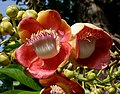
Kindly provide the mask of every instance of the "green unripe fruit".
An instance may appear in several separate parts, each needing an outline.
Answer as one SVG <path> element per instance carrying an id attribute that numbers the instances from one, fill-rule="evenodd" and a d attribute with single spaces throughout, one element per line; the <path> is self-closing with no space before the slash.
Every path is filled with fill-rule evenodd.
<path id="1" fill-rule="evenodd" d="M 116 88 L 114 87 L 110 87 L 108 90 L 108 94 L 116 94 Z"/>
<path id="2" fill-rule="evenodd" d="M 7 17 L 3 17 L 2 20 L 2 22 L 5 21 L 9 22 L 11 20 Z"/>
<path id="3" fill-rule="evenodd" d="M 4 53 L 0 53 L 0 66 L 5 66 L 9 64 L 10 62 L 9 57 Z"/>
<path id="4" fill-rule="evenodd" d="M 8 6 L 6 9 L 6 13 L 9 17 L 13 18 L 17 16 L 19 10 L 17 6 L 11 5 L 13 6 Z"/>
<path id="5" fill-rule="evenodd" d="M 35 10 L 26 10 L 22 17 L 23 18 L 28 17 L 32 17 L 36 19 L 37 19 L 38 14 L 37 13 Z"/>
<path id="6" fill-rule="evenodd" d="M 96 74 L 92 72 L 90 73 L 88 73 L 86 78 L 89 80 L 94 80 L 96 78 Z"/>
<path id="7" fill-rule="evenodd" d="M 0 21 L 2 18 L 2 13 L 0 11 Z"/>
<path id="8" fill-rule="evenodd" d="M 22 19 L 22 15 L 26 12 L 22 10 L 20 11 L 19 11 L 16 17 L 17 20 L 21 20 Z"/>
<path id="9" fill-rule="evenodd" d="M 5 22 L 7 21 L 1 23 L 1 30 L 0 31 L 2 35 L 6 35 L 11 33 L 12 29 L 12 24 L 9 22 Z"/>

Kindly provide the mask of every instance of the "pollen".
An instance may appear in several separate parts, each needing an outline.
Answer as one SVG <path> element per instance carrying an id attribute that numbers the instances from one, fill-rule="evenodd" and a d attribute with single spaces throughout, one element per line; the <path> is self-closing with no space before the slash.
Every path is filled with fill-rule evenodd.
<path id="1" fill-rule="evenodd" d="M 56 30 L 49 29 L 47 30 L 46 28 L 45 30 L 39 31 L 35 34 L 32 34 L 30 39 L 28 40 L 27 44 L 33 46 L 34 49 L 37 55 L 43 59 L 46 59 L 51 58 L 55 56 L 59 53 L 60 47 L 60 42 L 59 37 L 55 31 Z"/>
<path id="2" fill-rule="evenodd" d="M 60 87 L 56 85 L 54 85 L 50 86 L 51 89 L 50 94 L 66 94 L 64 90 Z"/>

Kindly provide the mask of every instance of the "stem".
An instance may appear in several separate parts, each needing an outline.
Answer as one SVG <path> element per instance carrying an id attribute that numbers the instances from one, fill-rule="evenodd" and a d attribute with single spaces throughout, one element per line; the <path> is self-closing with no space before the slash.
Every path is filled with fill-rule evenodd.
<path id="1" fill-rule="evenodd" d="M 4 44 L 5 42 L 9 41 L 10 38 L 9 38 L 5 40 L 4 39 L 1 43 L 0 41 L 0 45 Z"/>
<path id="2" fill-rule="evenodd" d="M 83 78 L 85 78 L 85 72 L 86 70 L 84 66 L 83 69 L 84 67 L 83 72 Z M 85 88 L 85 81 L 82 81 L 82 87 Z"/>
<path id="3" fill-rule="evenodd" d="M 36 4 L 35 0 L 32 0 L 33 4 L 33 9 L 36 10 Z"/>
<path id="4" fill-rule="evenodd" d="M 94 84 L 94 89 L 96 93 L 97 91 L 96 84 Z"/>
<path id="5" fill-rule="evenodd" d="M 97 84 L 96 85 L 96 86 L 104 89 L 105 87 L 105 86 Z"/>
<path id="6" fill-rule="evenodd" d="M 11 18 L 13 25 L 15 29 L 15 32 L 17 35 L 18 36 L 17 28 L 15 20 L 15 18 Z"/>
<path id="7" fill-rule="evenodd" d="M 6 39 L 1 42 L 0 41 L 0 45 L 1 45 L 7 42 L 13 37 L 14 33 L 15 32 L 13 32 L 10 37 Z"/>
<path id="8" fill-rule="evenodd" d="M 100 75 L 103 70 L 102 69 L 97 73 L 97 77 Z"/>

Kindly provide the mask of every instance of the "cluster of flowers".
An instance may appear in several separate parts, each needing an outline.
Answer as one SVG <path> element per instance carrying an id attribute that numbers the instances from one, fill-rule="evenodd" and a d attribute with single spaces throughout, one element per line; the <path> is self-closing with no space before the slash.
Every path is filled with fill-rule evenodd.
<path id="1" fill-rule="evenodd" d="M 29 72 L 31 76 L 36 78 L 39 79 L 40 84 L 47 87 L 40 93 L 43 94 L 84 94 L 84 91 L 80 84 L 73 80 L 71 80 L 67 78 L 56 74 L 56 71 L 59 66 L 67 62 L 75 63 L 78 66 L 87 66 L 88 68 L 95 69 L 102 69 L 106 67 L 109 63 L 110 58 L 110 54 L 109 51 L 112 45 L 112 39 L 109 34 L 102 29 L 92 24 L 88 23 L 76 23 L 74 24 L 70 27 L 65 20 L 63 20 L 58 12 L 54 10 L 47 10 L 43 11 L 40 11 L 36 19 L 32 17 L 26 17 L 21 20 L 18 26 L 18 33 L 20 38 L 23 42 L 23 43 L 20 47 L 16 49 L 15 54 L 16 58 L 21 65 Z"/>

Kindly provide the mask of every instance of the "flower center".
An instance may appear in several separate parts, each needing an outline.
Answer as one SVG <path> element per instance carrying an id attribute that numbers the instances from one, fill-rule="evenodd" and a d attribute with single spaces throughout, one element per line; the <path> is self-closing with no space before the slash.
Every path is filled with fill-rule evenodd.
<path id="1" fill-rule="evenodd" d="M 84 59 L 89 57 L 90 56 L 91 56 L 95 49 L 95 46 L 96 40 L 79 40 L 78 45 L 79 43 L 79 58 Z"/>
<path id="2" fill-rule="evenodd" d="M 31 38 L 29 39 L 27 44 L 30 45 L 32 45 L 35 51 L 38 56 L 44 59 L 48 59 L 53 57 L 57 55 L 59 53 L 60 47 L 60 43 L 59 38 L 56 32 L 54 31 L 56 30 L 48 29 L 50 30 L 46 30 L 38 31 L 37 34 L 32 34 Z"/>
<path id="3" fill-rule="evenodd" d="M 64 90 L 60 87 L 57 85 L 53 85 L 49 87 L 51 88 L 50 94 L 66 94 Z"/>

